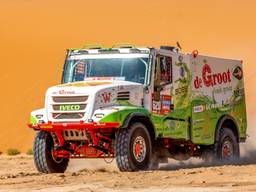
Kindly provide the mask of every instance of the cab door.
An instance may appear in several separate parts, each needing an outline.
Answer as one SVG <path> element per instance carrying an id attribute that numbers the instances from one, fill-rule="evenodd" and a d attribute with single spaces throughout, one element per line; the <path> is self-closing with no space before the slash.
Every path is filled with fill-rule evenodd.
<path id="1" fill-rule="evenodd" d="M 181 54 L 163 50 L 159 50 L 155 56 L 154 81 L 154 88 L 152 96 L 152 112 L 158 131 L 159 129 L 160 136 L 165 137 L 179 139 L 189 139 L 189 122 L 187 117 L 192 112 L 190 112 L 186 102 L 188 99 L 186 95 L 189 88 L 183 85 L 187 84 L 186 80 L 190 74 L 187 74 L 187 63 L 186 59 Z"/>
<path id="2" fill-rule="evenodd" d="M 165 135 L 166 129 L 163 125 L 163 119 L 170 113 L 171 113 L 173 107 L 172 98 L 172 84 L 173 80 L 172 73 L 172 67 L 173 60 L 171 54 L 164 51 L 158 50 L 160 51 L 156 51 L 154 60 L 153 77 L 152 106 L 151 110 L 152 112 L 152 117 L 155 124 L 155 126 L 160 134 L 161 135 Z"/>

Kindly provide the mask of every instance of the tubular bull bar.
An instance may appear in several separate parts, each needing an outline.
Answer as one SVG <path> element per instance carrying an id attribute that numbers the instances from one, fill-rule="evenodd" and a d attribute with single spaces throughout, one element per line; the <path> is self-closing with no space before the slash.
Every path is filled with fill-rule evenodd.
<path id="1" fill-rule="evenodd" d="M 53 123 L 51 122 L 39 124 L 28 124 L 28 127 L 38 131 L 44 131 L 52 133 L 56 136 L 58 141 L 57 148 L 52 151 L 52 155 L 56 157 L 74 158 L 78 158 L 82 156 L 87 157 L 94 158 L 98 158 L 113 157 L 114 153 L 111 144 L 113 139 L 103 135 L 106 133 L 113 133 L 116 128 L 120 127 L 120 123 L 113 122 L 101 123 L 96 122 L 88 123 L 82 121 L 77 123 Z M 66 149 L 65 141 L 63 137 L 63 130 L 75 130 L 77 131 L 82 130 L 87 132 L 90 137 L 90 145 L 89 141 L 85 144 L 81 146 L 74 143 L 70 143 L 69 147 L 70 148 Z M 101 141 L 105 141 L 103 145 Z M 56 143 L 54 140 L 54 146 Z"/>

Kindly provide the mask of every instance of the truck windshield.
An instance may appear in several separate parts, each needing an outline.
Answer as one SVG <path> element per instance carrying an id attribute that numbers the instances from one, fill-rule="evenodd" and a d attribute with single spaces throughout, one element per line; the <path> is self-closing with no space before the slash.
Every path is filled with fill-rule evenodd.
<path id="1" fill-rule="evenodd" d="M 63 83 L 78 81 L 83 81 L 91 79 L 112 79 L 130 81 L 143 84 L 146 82 L 146 78 L 147 74 L 148 66 L 149 55 L 145 54 L 117 54 L 113 55 L 99 55 L 95 56 L 91 55 L 83 56 L 82 55 L 69 57 L 66 61 L 63 75 Z"/>

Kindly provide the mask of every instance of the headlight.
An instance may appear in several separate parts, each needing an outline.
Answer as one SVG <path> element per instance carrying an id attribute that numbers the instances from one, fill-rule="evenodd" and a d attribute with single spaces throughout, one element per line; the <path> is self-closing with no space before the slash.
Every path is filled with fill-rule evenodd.
<path id="1" fill-rule="evenodd" d="M 41 114 L 39 114 L 35 116 L 37 119 L 42 119 L 43 117 L 43 115 Z"/>
<path id="2" fill-rule="evenodd" d="M 104 114 L 102 113 L 98 113 L 93 115 L 97 118 L 103 118 L 104 116 Z"/>

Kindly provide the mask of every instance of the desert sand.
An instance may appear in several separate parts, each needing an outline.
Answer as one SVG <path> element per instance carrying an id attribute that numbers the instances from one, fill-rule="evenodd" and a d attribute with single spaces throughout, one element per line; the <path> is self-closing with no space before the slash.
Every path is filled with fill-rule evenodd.
<path id="1" fill-rule="evenodd" d="M 18 192 L 27 192 L 31 191 L 48 192 L 68 192 L 83 191 L 81 192 L 129 191 L 146 192 L 144 191 L 156 192 L 165 191 L 163 192 L 174 191 L 204 192 L 207 191 L 211 192 L 228 191 L 256 191 L 256 165 L 253 165 L 256 161 L 252 158 L 243 157 L 241 162 L 236 165 L 227 165 L 219 166 L 207 165 L 200 160 L 194 159 L 183 163 L 175 161 L 172 161 L 167 164 L 161 164 L 160 170 L 140 172 L 127 172 L 123 173 L 118 170 L 114 161 L 108 165 L 104 160 L 87 159 L 71 160 L 67 171 L 63 174 L 42 174 L 37 172 L 34 166 L 32 156 L 24 155 L 12 156 L 0 155 L 0 192 L 5 192 L 9 191 Z"/>
<path id="2" fill-rule="evenodd" d="M 255 85 L 256 79 L 255 70 L 256 28 L 255 21 L 256 15 L 255 11 L 256 1 L 250 0 L 217 0 L 213 1 L 199 0 L 194 1 L 178 0 L 143 0 L 139 1 L 133 0 L 126 1 L 110 0 L 105 1 L 81 0 L 72 1 L 68 0 L 11 0 L 0 0 L 0 59 L 1 103 L 0 118 L 1 122 L 0 131 L 0 151 L 5 153 L 8 148 L 17 148 L 25 153 L 32 145 L 34 132 L 26 127 L 31 111 L 44 106 L 44 96 L 47 88 L 60 83 L 66 48 L 81 47 L 85 44 L 101 44 L 107 46 L 111 46 L 118 43 L 132 43 L 139 46 L 153 46 L 168 45 L 179 40 L 184 52 L 191 53 L 195 48 L 202 54 L 227 58 L 242 59 L 244 63 L 244 68 L 249 128 L 254 128 L 253 120 L 256 116 L 256 92 Z"/>

